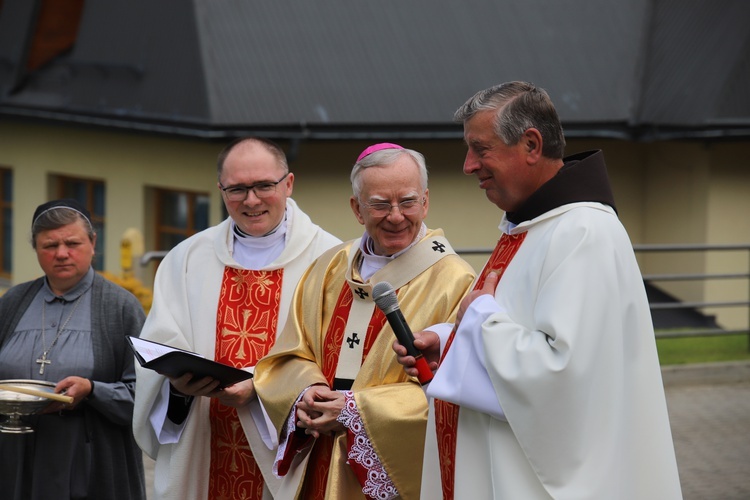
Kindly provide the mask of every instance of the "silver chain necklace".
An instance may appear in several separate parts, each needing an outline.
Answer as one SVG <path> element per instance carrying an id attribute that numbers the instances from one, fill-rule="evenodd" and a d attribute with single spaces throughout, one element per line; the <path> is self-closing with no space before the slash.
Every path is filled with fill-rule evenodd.
<path id="1" fill-rule="evenodd" d="M 43 352 L 41 357 L 36 360 L 36 363 L 40 364 L 39 374 L 42 375 L 44 374 L 45 365 L 51 364 L 51 360 L 48 359 L 48 354 L 56 344 L 61 334 L 72 318 L 83 295 L 82 293 L 75 302 L 71 312 L 63 324 L 58 327 L 56 335 L 51 344 L 48 348 L 45 348 L 46 341 L 45 336 L 45 310 L 47 301 L 43 299 L 42 318 L 42 344 Z"/>

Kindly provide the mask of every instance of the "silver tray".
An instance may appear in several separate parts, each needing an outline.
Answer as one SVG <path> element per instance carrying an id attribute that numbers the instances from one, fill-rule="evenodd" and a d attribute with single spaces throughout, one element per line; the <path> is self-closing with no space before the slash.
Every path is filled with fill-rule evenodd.
<path id="1" fill-rule="evenodd" d="M 41 410 L 51 403 L 49 399 L 39 396 L 24 394 L 0 389 L 0 415 L 4 415 L 8 417 L 6 421 L 0 423 L 0 432 L 5 433 L 26 433 L 33 432 L 33 428 L 21 421 L 22 416 L 34 414 Z M 33 389 L 47 392 L 54 393 L 55 384 L 50 382 L 35 380 L 13 379 L 11 380 L 0 380 L 0 384 L 12 385 L 17 387 Z"/>

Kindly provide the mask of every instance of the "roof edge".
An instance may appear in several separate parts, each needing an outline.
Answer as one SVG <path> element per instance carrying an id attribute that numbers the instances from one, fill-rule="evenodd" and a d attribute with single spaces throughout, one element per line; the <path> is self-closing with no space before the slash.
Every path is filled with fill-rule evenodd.
<path id="1" fill-rule="evenodd" d="M 451 123 L 437 124 L 362 125 L 311 125 L 306 123 L 272 126 L 268 125 L 248 126 L 223 126 L 207 127 L 197 121 L 173 121 L 157 119 L 138 119 L 91 114 L 75 113 L 16 106 L 0 105 L 0 117 L 21 118 L 55 124 L 76 124 L 109 130 L 130 131 L 204 139 L 229 139 L 247 135 L 254 135 L 278 139 L 340 140 L 358 140 L 381 139 L 401 140 L 464 139 L 461 125 Z M 750 124 L 742 123 L 686 127 L 651 125 L 631 125 L 624 123 L 582 123 L 570 124 L 562 123 L 566 138 L 595 138 L 642 142 L 686 140 L 750 139 Z"/>

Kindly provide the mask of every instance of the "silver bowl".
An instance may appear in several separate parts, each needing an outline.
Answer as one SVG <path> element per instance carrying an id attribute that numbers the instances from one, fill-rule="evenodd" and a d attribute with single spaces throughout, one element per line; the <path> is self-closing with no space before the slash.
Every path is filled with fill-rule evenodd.
<path id="1" fill-rule="evenodd" d="M 12 433 L 16 434 L 33 432 L 33 428 L 25 424 L 21 420 L 21 416 L 31 415 L 36 413 L 44 408 L 52 402 L 51 400 L 43 397 L 14 392 L 0 389 L 0 415 L 4 415 L 9 418 L 4 422 L 0 423 L 0 432 L 5 433 Z M 0 384 L 4 384 L 22 388 L 34 389 L 46 392 L 54 393 L 55 384 L 46 381 L 17 379 L 15 380 L 0 380 Z"/>

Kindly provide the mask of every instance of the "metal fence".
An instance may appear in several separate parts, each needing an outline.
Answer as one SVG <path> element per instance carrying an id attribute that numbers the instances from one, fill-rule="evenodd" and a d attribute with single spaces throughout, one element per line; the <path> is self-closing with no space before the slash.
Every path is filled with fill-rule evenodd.
<path id="1" fill-rule="evenodd" d="M 747 282 L 745 289 L 749 291 L 747 296 L 750 298 L 750 244 L 712 245 L 698 244 L 660 245 L 634 245 L 634 249 L 637 254 L 656 253 L 669 253 L 676 254 L 689 252 L 694 253 L 712 253 L 743 252 L 746 256 L 744 262 L 747 264 L 735 272 L 727 273 L 692 273 L 670 274 L 646 274 L 642 277 L 648 282 L 660 282 L 693 281 L 702 282 L 732 280 L 743 280 Z M 650 303 L 651 311 L 670 309 L 687 308 L 701 310 L 709 308 L 745 308 L 747 321 L 742 328 L 707 328 L 687 329 L 675 331 L 657 331 L 657 337 L 665 338 L 743 334 L 748 334 L 750 343 L 750 299 L 745 300 L 680 302 Z"/>
<path id="2" fill-rule="evenodd" d="M 653 316 L 655 311 L 674 309 L 692 309 L 700 311 L 710 308 L 744 308 L 747 312 L 746 316 L 747 321 L 742 328 L 683 328 L 672 330 L 657 329 L 655 333 L 657 338 L 672 338 L 725 335 L 748 334 L 749 350 L 750 348 L 750 244 L 707 245 L 697 244 L 676 244 L 672 245 L 640 244 L 633 247 L 637 255 L 652 253 L 679 253 L 692 252 L 705 254 L 711 252 L 742 252 L 746 253 L 745 265 L 733 273 L 710 273 L 644 274 L 643 278 L 645 282 L 653 283 L 683 281 L 705 282 L 717 280 L 743 280 L 747 281 L 748 299 L 742 300 L 716 301 L 690 301 L 650 302 L 650 308 Z M 490 255 L 493 249 L 461 249 L 456 252 L 462 255 Z"/>

